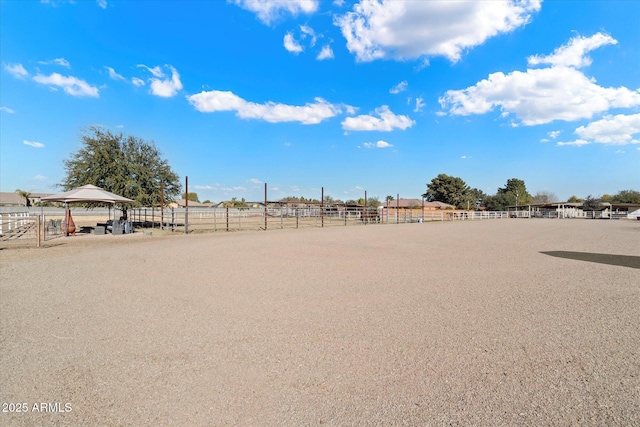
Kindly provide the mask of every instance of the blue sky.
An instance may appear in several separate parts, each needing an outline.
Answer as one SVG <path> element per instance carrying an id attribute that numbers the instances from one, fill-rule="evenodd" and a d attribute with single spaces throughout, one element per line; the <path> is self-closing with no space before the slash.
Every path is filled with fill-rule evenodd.
<path id="1" fill-rule="evenodd" d="M 492 195 L 511 178 L 524 179 L 529 192 L 550 191 L 562 199 L 640 188 L 640 1 L 392 1 L 236 0 L 230 1 L 0 0 L 0 186 L 2 191 L 56 192 L 64 174 L 63 160 L 80 147 L 82 132 L 92 125 L 154 141 L 171 166 L 202 200 L 222 201 L 235 197 L 261 201 L 265 181 L 272 200 L 287 196 L 320 197 L 320 191 L 342 200 L 371 196 L 420 197 L 433 177 L 444 172 Z"/>

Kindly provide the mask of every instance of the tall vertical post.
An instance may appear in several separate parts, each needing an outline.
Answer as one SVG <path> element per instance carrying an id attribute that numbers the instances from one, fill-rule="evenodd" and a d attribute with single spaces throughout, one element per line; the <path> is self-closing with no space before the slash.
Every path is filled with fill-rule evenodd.
<path id="1" fill-rule="evenodd" d="M 265 232 L 267 230 L 268 222 L 268 213 L 267 188 L 267 184 L 265 181 L 264 186 L 264 228 Z"/>
<path id="2" fill-rule="evenodd" d="M 188 186 L 188 176 L 186 176 L 185 179 L 185 219 L 184 230 L 184 234 L 188 234 L 188 201 L 189 197 Z"/>
<path id="3" fill-rule="evenodd" d="M 324 187 L 322 187 L 321 190 L 321 227 L 325 226 L 324 225 Z"/>
<path id="4" fill-rule="evenodd" d="M 397 193 L 396 204 L 396 211 L 395 216 L 396 220 L 396 224 L 399 224 L 399 193 Z"/>
<path id="5" fill-rule="evenodd" d="M 422 196 L 422 221 L 424 224 L 424 196 Z"/>
<path id="6" fill-rule="evenodd" d="M 161 214 L 160 229 L 162 230 L 164 227 L 164 186 L 165 185 L 161 184 L 161 190 L 160 188 L 161 194 L 160 206 L 161 208 Z"/>
<path id="7" fill-rule="evenodd" d="M 36 231 L 37 247 L 39 248 L 41 245 L 41 217 L 42 216 L 38 215 L 36 217 Z"/>
<path id="8" fill-rule="evenodd" d="M 367 203 L 367 192 L 365 189 L 364 206 L 363 214 L 365 215 L 364 220 L 365 218 L 365 224 L 368 224 L 369 220 L 369 213 Z"/>

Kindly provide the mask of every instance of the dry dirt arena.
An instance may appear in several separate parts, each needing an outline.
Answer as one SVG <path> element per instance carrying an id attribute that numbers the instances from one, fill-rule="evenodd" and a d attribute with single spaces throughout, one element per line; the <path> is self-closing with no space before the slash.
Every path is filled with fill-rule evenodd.
<path id="1" fill-rule="evenodd" d="M 315 229 L 171 236 L 92 236 L 53 239 L 43 248 L 12 248 L 0 250 L 1 269 L 0 300 L 0 425 L 7 426 L 381 426 L 640 426 L 640 221 L 505 219 L 421 224 L 352 226 Z"/>

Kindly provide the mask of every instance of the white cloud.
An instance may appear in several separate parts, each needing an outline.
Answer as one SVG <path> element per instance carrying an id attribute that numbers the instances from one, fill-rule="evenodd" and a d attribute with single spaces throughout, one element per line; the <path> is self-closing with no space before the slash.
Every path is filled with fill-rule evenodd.
<path id="1" fill-rule="evenodd" d="M 12 75 L 17 78 L 23 79 L 27 77 L 29 74 L 23 66 L 22 64 L 7 64 L 9 65 L 5 65 L 5 70 L 9 72 Z"/>
<path id="2" fill-rule="evenodd" d="M 140 86 L 144 86 L 146 84 L 144 81 L 144 80 L 134 77 L 131 80 L 133 85 L 140 87 Z"/>
<path id="3" fill-rule="evenodd" d="M 553 54 L 545 56 L 534 55 L 528 58 L 528 64 L 532 66 L 543 64 L 548 64 L 554 66 L 562 66 L 578 68 L 591 65 L 592 61 L 590 57 L 586 56 L 587 53 L 602 46 L 611 44 L 615 45 L 618 42 L 610 36 L 600 33 L 598 33 L 590 37 L 586 37 L 580 36 L 572 38 L 567 44 L 556 49 Z"/>
<path id="4" fill-rule="evenodd" d="M 580 146 L 587 145 L 591 142 L 584 140 L 574 140 L 576 141 L 566 142 L 558 142 L 557 145 L 560 146 Z"/>
<path id="5" fill-rule="evenodd" d="M 40 61 L 37 63 L 44 65 L 50 65 L 52 64 L 61 66 L 67 68 L 71 68 L 70 64 L 66 59 L 62 58 L 58 58 L 48 61 Z"/>
<path id="6" fill-rule="evenodd" d="M 268 25 L 280 18 L 289 15 L 295 16 L 301 13 L 311 14 L 317 10 L 318 6 L 318 0 L 230 0 L 234 3 L 244 9 L 255 13 L 262 22 Z"/>
<path id="7" fill-rule="evenodd" d="M 426 56 L 444 56 L 454 62 L 459 60 L 463 51 L 481 44 L 491 37 L 511 31 L 529 22 L 531 14 L 540 10 L 541 0 L 477 1 L 462 2 L 446 1 L 400 1 L 362 0 L 353 7 L 353 11 L 335 18 L 335 24 L 340 27 L 347 42 L 347 47 L 359 61 L 370 61 L 383 58 L 408 59 Z"/>
<path id="8" fill-rule="evenodd" d="M 176 69 L 172 66 L 166 65 L 171 73 L 171 78 L 167 77 L 161 66 L 157 66 L 152 68 L 140 63 L 138 67 L 147 69 L 155 77 L 149 78 L 151 94 L 161 97 L 174 97 L 183 87 L 183 86 L 180 80 L 180 76 Z M 131 80 L 136 86 L 140 86 L 138 80 Z"/>
<path id="9" fill-rule="evenodd" d="M 352 115 L 357 113 L 358 109 L 359 108 L 345 104 L 343 104 L 343 108 L 344 107 L 347 114 Z"/>
<path id="10" fill-rule="evenodd" d="M 212 190 L 215 188 L 209 185 L 194 185 L 194 189 L 199 190 Z"/>
<path id="11" fill-rule="evenodd" d="M 49 177 L 42 175 L 38 174 L 31 178 L 34 180 L 37 181 L 45 181 L 49 179 Z"/>
<path id="12" fill-rule="evenodd" d="M 0 111 L 2 111 L 10 114 L 14 114 L 15 112 L 14 110 L 8 107 L 4 106 L 0 106 Z"/>
<path id="13" fill-rule="evenodd" d="M 556 131 L 552 131 L 548 132 L 548 136 L 553 139 L 555 139 L 559 136 L 562 131 L 558 131 L 560 130 Z"/>
<path id="14" fill-rule="evenodd" d="M 96 0 L 97 3 L 99 7 L 103 8 L 101 9 L 106 9 L 107 7 L 107 0 Z"/>
<path id="15" fill-rule="evenodd" d="M 392 94 L 397 94 L 406 90 L 408 86 L 408 82 L 406 81 L 402 81 L 390 89 L 389 92 Z"/>
<path id="16" fill-rule="evenodd" d="M 39 83 L 55 87 L 61 87 L 67 94 L 74 96 L 86 96 L 97 97 L 100 95 L 97 87 L 91 85 L 85 81 L 76 77 L 70 76 L 63 76 L 57 73 L 52 73 L 51 75 L 47 76 L 40 74 L 33 77 L 33 80 Z"/>
<path id="17" fill-rule="evenodd" d="M 25 140 L 24 139 L 23 144 L 26 145 L 36 148 L 43 148 L 46 146 L 42 143 Z"/>
<path id="18" fill-rule="evenodd" d="M 106 66 L 104 67 L 108 70 L 109 76 L 110 78 L 114 80 L 126 80 L 125 77 L 124 77 L 116 72 L 113 68 Z"/>
<path id="19" fill-rule="evenodd" d="M 331 45 L 324 45 L 316 58 L 318 60 L 332 59 L 334 58 L 334 54 L 330 46 Z"/>
<path id="20" fill-rule="evenodd" d="M 309 44 L 312 48 L 315 44 L 317 40 L 317 36 L 314 30 L 309 26 L 305 25 L 300 25 L 300 30 L 303 35 L 303 37 L 309 36 L 310 38 Z"/>
<path id="21" fill-rule="evenodd" d="M 620 114 L 615 116 L 607 116 L 600 120 L 590 123 L 586 126 L 581 126 L 576 129 L 574 133 L 580 138 L 576 140 L 568 142 L 558 142 L 558 145 L 585 145 L 591 143 L 596 143 L 618 145 L 636 144 L 640 143 L 640 113 L 629 115 Z"/>
<path id="22" fill-rule="evenodd" d="M 53 62 L 53 63 L 63 67 L 70 68 L 70 64 L 66 59 L 62 58 L 57 58 L 51 61 Z"/>
<path id="23" fill-rule="evenodd" d="M 143 64 L 138 64 L 137 67 L 146 69 L 150 72 L 151 72 L 153 76 L 157 78 L 162 78 L 166 76 L 162 70 L 162 67 L 158 66 L 152 68 L 147 66 Z"/>
<path id="24" fill-rule="evenodd" d="M 215 91 L 206 91 L 187 97 L 188 101 L 200 112 L 235 111 L 238 117 L 245 119 L 258 119 L 273 123 L 298 121 L 303 124 L 316 124 L 326 119 L 333 117 L 342 112 L 340 107 L 329 103 L 321 98 L 315 98 L 315 103 L 308 103 L 303 106 L 296 106 L 270 102 L 262 104 L 247 101 L 231 92 L 213 90 Z"/>
<path id="25" fill-rule="evenodd" d="M 426 104 L 424 102 L 422 97 L 417 97 L 415 101 L 415 107 L 413 111 L 415 112 L 419 112 L 423 109 Z"/>
<path id="26" fill-rule="evenodd" d="M 491 74 L 485 79 L 468 88 L 460 90 L 450 90 L 439 100 L 442 107 L 449 110 L 449 114 L 458 115 L 484 114 L 499 106 L 501 110 L 501 117 L 506 117 L 513 114 L 525 125 L 535 125 L 547 123 L 557 120 L 572 121 L 580 119 L 589 119 L 598 113 L 604 112 L 612 108 L 630 108 L 640 105 L 640 90 L 634 91 L 625 87 L 607 88 L 597 85 L 595 78 L 590 78 L 577 69 L 561 65 L 555 65 L 547 68 L 537 69 L 529 69 L 525 72 L 516 71 L 506 74 L 499 72 Z M 603 43 L 601 36 L 596 35 L 577 44 L 573 41 L 569 42 L 567 49 L 560 48 L 556 52 L 577 51 L 582 55 L 588 51 L 584 46 L 594 46 Z M 576 60 L 576 54 L 566 55 L 559 53 L 546 58 L 557 63 L 575 63 L 581 65 L 588 63 L 584 58 Z M 569 47 L 579 45 L 583 47 Z M 589 43 L 592 38 L 595 42 Z"/>
<path id="27" fill-rule="evenodd" d="M 262 182 L 261 180 L 254 178 L 252 178 L 248 180 L 250 183 L 257 184 L 261 184 Z"/>
<path id="28" fill-rule="evenodd" d="M 284 46 L 286 50 L 292 53 L 297 54 L 302 52 L 303 50 L 302 46 L 294 39 L 292 33 L 291 34 L 290 32 L 285 34 L 283 41 Z"/>
<path id="29" fill-rule="evenodd" d="M 383 140 L 380 140 L 374 143 L 372 142 L 366 142 L 362 144 L 366 148 L 386 148 L 393 147 L 393 145 Z"/>
<path id="30" fill-rule="evenodd" d="M 395 115 L 385 104 L 374 111 L 380 117 L 375 117 L 371 115 L 362 115 L 354 117 L 347 117 L 342 123 L 342 128 L 347 131 L 391 131 L 396 128 L 404 130 L 412 126 L 416 123 L 408 117 L 403 115 Z"/>
<path id="31" fill-rule="evenodd" d="M 323 34 L 317 34 L 309 25 L 300 25 L 297 39 L 292 30 L 286 33 L 283 39 L 283 44 L 286 50 L 292 53 L 297 54 L 315 47 L 317 40 L 324 37 Z M 327 43 L 320 51 L 315 58 L 321 60 L 333 58 L 333 51 Z"/>

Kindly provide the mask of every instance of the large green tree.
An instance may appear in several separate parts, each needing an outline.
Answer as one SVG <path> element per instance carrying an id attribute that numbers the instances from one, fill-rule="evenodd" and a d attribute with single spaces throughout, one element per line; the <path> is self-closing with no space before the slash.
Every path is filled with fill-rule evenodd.
<path id="1" fill-rule="evenodd" d="M 633 190 L 623 190 L 612 196 L 611 202 L 616 203 L 621 203 L 640 204 L 640 192 Z"/>
<path id="2" fill-rule="evenodd" d="M 178 175 L 174 172 L 155 146 L 154 142 L 120 133 L 114 134 L 100 127 L 90 127 L 82 137 L 82 147 L 76 152 L 71 154 L 64 164 L 66 175 L 61 185 L 66 191 L 87 184 L 92 184 L 114 193 L 134 200 L 134 206 L 158 206 L 161 200 L 161 187 L 164 187 L 164 203 L 168 203 L 180 194 L 181 188 Z M 126 218 L 126 206 L 122 206 L 124 210 Z"/>
<path id="3" fill-rule="evenodd" d="M 187 194 L 183 192 L 182 195 L 182 199 L 188 200 L 192 202 L 196 202 L 199 203 L 199 199 L 197 193 L 195 192 L 189 192 L 187 198 Z"/>
<path id="4" fill-rule="evenodd" d="M 532 197 L 528 192 L 524 181 L 516 178 L 508 179 L 505 187 L 498 189 L 498 193 L 504 194 L 509 201 L 511 205 L 523 205 L 531 203 Z"/>
<path id="5" fill-rule="evenodd" d="M 527 192 L 525 182 L 522 180 L 515 178 L 507 180 L 506 186 L 498 189 L 496 194 L 492 196 L 488 196 L 485 200 L 485 206 L 488 210 L 495 211 L 505 211 L 510 206 L 522 206 L 533 202 L 533 197 Z"/>
<path id="6" fill-rule="evenodd" d="M 497 193 L 497 194 L 486 197 L 484 201 L 484 205 L 487 210 L 492 211 L 505 211 L 510 204 L 508 199 L 505 194 Z"/>
<path id="7" fill-rule="evenodd" d="M 428 201 L 439 201 L 456 206 L 457 208 L 466 209 L 468 205 L 471 207 L 475 206 L 474 196 L 470 188 L 461 178 L 451 176 L 444 174 L 440 174 L 431 180 L 431 183 L 427 184 L 427 191 L 423 196 Z"/>
<path id="8" fill-rule="evenodd" d="M 583 202 L 584 199 L 580 198 L 579 199 L 576 195 L 572 195 L 567 201 L 569 203 L 579 203 Z"/>
<path id="9" fill-rule="evenodd" d="M 470 191 L 469 201 L 468 206 L 469 204 L 469 209 L 475 209 L 481 206 L 484 206 L 486 200 L 488 196 L 481 190 L 473 187 Z"/>
<path id="10" fill-rule="evenodd" d="M 360 198 L 355 202 L 358 204 L 371 208 L 377 208 L 381 204 L 378 197 L 374 196 L 375 197 L 368 197 L 366 200 L 366 204 L 364 198 Z"/>
<path id="11" fill-rule="evenodd" d="M 592 197 L 592 195 L 589 195 L 584 199 L 583 204 L 583 210 L 587 211 L 591 211 L 602 210 L 603 208 L 601 201 L 601 199 L 596 197 Z"/>

